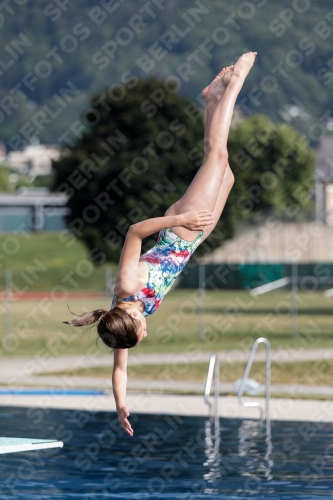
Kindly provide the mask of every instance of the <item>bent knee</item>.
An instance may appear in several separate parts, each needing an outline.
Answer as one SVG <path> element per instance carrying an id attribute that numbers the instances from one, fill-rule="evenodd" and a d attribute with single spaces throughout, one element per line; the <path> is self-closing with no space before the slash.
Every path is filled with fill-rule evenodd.
<path id="1" fill-rule="evenodd" d="M 234 174 L 233 173 L 231 169 L 229 163 L 228 165 L 225 174 L 224 179 L 228 184 L 228 185 L 232 186 L 234 184 L 235 180 Z"/>
<path id="2" fill-rule="evenodd" d="M 176 202 L 168 208 L 164 214 L 164 216 L 170 216 L 179 215 L 178 205 L 176 204 L 179 202 Z"/>

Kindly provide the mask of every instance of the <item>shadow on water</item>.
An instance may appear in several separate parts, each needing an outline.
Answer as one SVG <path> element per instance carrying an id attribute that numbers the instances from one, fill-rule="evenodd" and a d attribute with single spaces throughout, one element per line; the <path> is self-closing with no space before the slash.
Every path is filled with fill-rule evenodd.
<path id="1" fill-rule="evenodd" d="M 0 480 L 0 500 L 60 499 L 65 500 L 74 499 L 97 500 L 107 498 L 152 500 L 199 499 L 209 498 L 222 500 L 245 499 L 298 499 L 307 500 L 332 499 L 333 483 L 333 423 L 265 421 L 237 419 L 208 420 L 203 417 L 191 417 L 171 415 L 132 415 L 131 420 L 136 433 L 133 438 L 125 435 L 119 427 L 116 414 L 107 412 L 97 412 L 12 408 L 1 409 L 0 416 L 3 435 L 42 438 L 58 438 L 64 441 L 64 449 L 1 455 Z"/>

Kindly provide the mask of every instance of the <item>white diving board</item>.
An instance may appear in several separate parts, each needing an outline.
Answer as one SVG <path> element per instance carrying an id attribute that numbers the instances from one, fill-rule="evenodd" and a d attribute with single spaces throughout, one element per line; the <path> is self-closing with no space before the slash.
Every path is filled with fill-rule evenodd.
<path id="1" fill-rule="evenodd" d="M 63 441 L 52 440 L 34 439 L 22 438 L 4 437 L 0 437 L 0 454 L 3 454 L 16 452 L 31 451 L 42 449 L 55 448 L 63 448 Z"/>

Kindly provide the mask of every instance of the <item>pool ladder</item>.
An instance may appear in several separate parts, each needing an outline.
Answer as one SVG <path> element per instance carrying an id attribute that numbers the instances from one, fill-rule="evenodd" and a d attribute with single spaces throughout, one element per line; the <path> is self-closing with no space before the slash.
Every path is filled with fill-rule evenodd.
<path id="1" fill-rule="evenodd" d="M 265 420 L 269 419 L 270 382 L 271 363 L 270 348 L 270 343 L 267 338 L 260 337 L 253 344 L 241 383 L 239 387 L 237 397 L 239 404 L 245 407 L 257 407 L 260 412 L 260 418 L 263 419 L 265 413 Z M 257 402 L 249 402 L 243 401 L 243 395 L 247 379 L 250 372 L 257 348 L 260 343 L 264 343 L 266 350 L 266 363 L 265 386 L 265 412 L 262 403 Z M 209 414 L 212 415 L 212 410 L 215 417 L 217 417 L 219 413 L 218 407 L 219 395 L 219 362 L 217 353 L 213 353 L 210 358 L 209 366 L 207 376 L 204 395 L 204 401 L 209 407 Z M 214 405 L 209 401 L 213 377 L 214 374 Z"/>
<path id="2" fill-rule="evenodd" d="M 210 358 L 209 366 L 208 370 L 206 383 L 205 388 L 204 399 L 205 403 L 209 406 L 209 412 L 210 416 L 215 415 L 213 416 L 217 417 L 219 413 L 218 405 L 219 397 L 219 361 L 217 353 L 213 353 Z M 213 377 L 214 373 L 214 410 L 212 413 L 213 405 L 210 400 L 210 394 Z"/>

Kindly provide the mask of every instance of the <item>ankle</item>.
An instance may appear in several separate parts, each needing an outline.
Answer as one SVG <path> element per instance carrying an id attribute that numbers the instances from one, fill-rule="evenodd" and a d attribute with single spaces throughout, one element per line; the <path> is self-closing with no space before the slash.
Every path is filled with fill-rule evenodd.
<path id="1" fill-rule="evenodd" d="M 230 80 L 229 85 L 228 87 L 230 92 L 238 92 L 238 94 L 243 86 L 245 80 L 239 75 L 232 75 L 231 79 Z"/>

